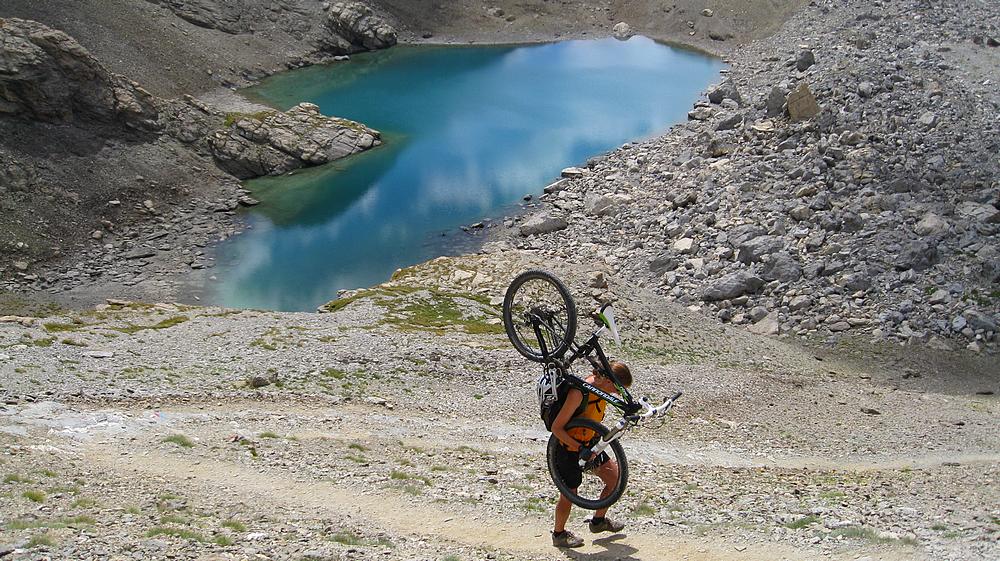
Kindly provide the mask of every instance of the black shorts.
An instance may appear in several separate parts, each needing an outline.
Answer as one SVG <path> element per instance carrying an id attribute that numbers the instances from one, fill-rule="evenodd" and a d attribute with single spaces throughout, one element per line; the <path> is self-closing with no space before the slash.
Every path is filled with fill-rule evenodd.
<path id="1" fill-rule="evenodd" d="M 579 453 L 574 451 L 570 451 L 560 444 L 555 447 L 554 460 L 557 473 L 570 489 L 575 489 L 579 487 L 582 482 L 582 468 L 578 465 Z M 610 459 L 606 452 L 602 452 L 594 463 L 594 467 L 602 465 Z"/>

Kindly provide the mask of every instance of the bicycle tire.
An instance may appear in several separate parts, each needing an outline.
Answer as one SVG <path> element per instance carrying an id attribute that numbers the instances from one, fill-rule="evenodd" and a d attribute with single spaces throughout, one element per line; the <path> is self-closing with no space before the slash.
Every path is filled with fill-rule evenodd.
<path id="1" fill-rule="evenodd" d="M 556 461 L 556 447 L 561 446 L 559 439 L 553 434 L 549 438 L 547 449 L 547 463 L 551 478 L 560 492 L 575 505 L 588 510 L 597 510 L 608 508 L 620 499 L 625 490 L 629 475 L 627 458 L 621 445 L 617 440 L 612 442 L 605 451 L 609 455 L 609 459 L 618 462 L 619 476 L 617 482 L 611 493 L 604 497 L 591 498 L 587 496 L 581 496 L 579 488 L 575 491 L 565 482 L 559 473 Z M 580 418 L 574 418 L 567 423 L 566 428 L 586 428 L 595 431 L 596 436 L 584 445 L 593 444 L 600 438 L 608 433 L 609 429 L 600 423 L 590 419 Z M 585 480 L 589 477 L 600 480 L 595 474 L 585 472 L 583 476 Z"/>
<path id="2" fill-rule="evenodd" d="M 565 285 L 551 273 L 540 270 L 529 270 L 515 277 L 507 289 L 503 305 L 503 322 L 509 339 L 517 351 L 529 360 L 536 362 L 544 362 L 551 358 L 562 356 L 574 340 L 577 326 L 577 313 L 574 301 Z M 549 329 L 543 329 L 543 340 L 546 340 L 547 352 L 542 352 L 542 347 L 529 323 L 524 317 L 529 311 L 538 308 L 543 308 L 546 312 L 551 313 L 554 320 Z"/>

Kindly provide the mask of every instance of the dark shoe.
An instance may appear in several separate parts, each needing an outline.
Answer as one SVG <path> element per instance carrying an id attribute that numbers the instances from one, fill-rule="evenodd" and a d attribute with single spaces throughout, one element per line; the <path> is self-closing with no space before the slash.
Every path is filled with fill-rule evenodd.
<path id="1" fill-rule="evenodd" d="M 553 532 L 552 535 L 552 542 L 555 547 L 566 548 L 577 548 L 584 545 L 584 540 L 567 530 L 558 535 Z"/>
<path id="2" fill-rule="evenodd" d="M 625 526 L 625 524 L 614 520 L 608 517 L 596 521 L 592 518 L 589 522 L 589 528 L 592 533 L 611 532 L 620 532 Z"/>

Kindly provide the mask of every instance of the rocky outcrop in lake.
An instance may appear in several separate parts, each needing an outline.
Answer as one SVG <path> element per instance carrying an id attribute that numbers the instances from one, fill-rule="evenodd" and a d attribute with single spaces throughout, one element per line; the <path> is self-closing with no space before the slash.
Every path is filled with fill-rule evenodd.
<path id="1" fill-rule="evenodd" d="M 384 49 L 395 45 L 397 41 L 397 31 L 369 7 L 363 4 L 356 2 L 341 3 L 332 5 L 327 14 L 326 25 L 334 32 L 335 36 L 344 38 L 355 50 L 361 49 L 368 50 Z"/>
<path id="2" fill-rule="evenodd" d="M 285 112 L 272 111 L 253 114 L 231 114 L 226 118 L 232 124 L 209 137 L 208 144 L 220 167 L 238 177 L 247 178 L 269 175 L 279 175 L 304 166 L 318 165 L 380 145 L 380 133 L 353 121 L 323 116 L 315 104 L 302 103 Z"/>
<path id="3" fill-rule="evenodd" d="M 1000 100 L 988 68 L 996 68 L 1000 55 L 969 22 L 992 29 L 1000 28 L 1000 13 L 969 2 L 926 11 L 922 1 L 903 1 L 875 6 L 857 2 L 805 9 L 778 34 L 734 54 L 726 79 L 691 110 L 688 121 L 660 139 L 634 144 L 590 161 L 582 177 L 566 179 L 543 197 L 545 220 L 565 219 L 569 226 L 550 235 L 521 225 L 513 233 L 512 243 L 603 264 L 645 282 L 670 300 L 690 305 L 724 321 L 748 326 L 765 321 L 768 332 L 793 335 L 860 333 L 891 341 L 928 343 L 941 348 L 997 349 L 1000 318 L 1000 172 L 997 116 Z"/>

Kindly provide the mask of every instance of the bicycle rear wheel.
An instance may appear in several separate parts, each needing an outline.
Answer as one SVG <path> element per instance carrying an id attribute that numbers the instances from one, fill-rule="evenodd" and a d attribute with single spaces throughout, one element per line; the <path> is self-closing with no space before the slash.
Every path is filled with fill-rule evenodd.
<path id="1" fill-rule="evenodd" d="M 628 464 L 621 444 L 617 441 L 612 442 L 605 451 L 609 459 L 601 465 L 582 469 L 579 486 L 571 487 L 575 482 L 572 466 L 567 466 L 567 453 L 554 433 L 549 439 L 547 450 L 548 468 L 553 481 L 561 493 L 574 504 L 584 509 L 595 510 L 606 508 L 618 501 L 624 492 L 628 478 Z M 580 441 L 582 445 L 589 448 L 597 444 L 598 440 L 609 432 L 608 428 L 592 419 L 576 418 L 567 422 L 566 429 L 582 428 L 593 434 L 592 438 Z M 616 476 L 608 463 L 613 461 L 617 468 Z M 571 460 L 575 461 L 577 454 L 570 452 Z M 601 476 L 603 471 L 610 481 L 606 482 Z"/>
<path id="2" fill-rule="evenodd" d="M 577 316 L 575 304 L 566 286 L 552 274 L 541 270 L 530 270 L 519 275 L 512 281 L 506 292 L 503 307 L 503 319 L 506 332 L 512 344 L 524 357 L 536 362 L 543 362 L 553 357 L 559 357 L 568 349 L 575 336 L 577 324 Z"/>

